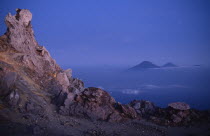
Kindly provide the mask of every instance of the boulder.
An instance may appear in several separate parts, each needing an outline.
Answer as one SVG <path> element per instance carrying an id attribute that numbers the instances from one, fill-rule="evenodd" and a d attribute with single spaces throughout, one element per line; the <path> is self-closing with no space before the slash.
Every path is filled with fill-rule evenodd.
<path id="1" fill-rule="evenodd" d="M 108 119 L 109 115 L 114 111 L 114 107 L 115 101 L 108 93 L 100 89 L 96 88 L 88 88 L 75 97 L 74 102 L 67 106 L 69 106 L 70 107 L 65 107 L 65 109 L 68 109 L 70 115 L 86 116 L 88 117 L 95 120 L 104 120 Z"/>
<path id="2" fill-rule="evenodd" d="M 172 103 L 168 104 L 169 107 L 177 110 L 189 110 L 190 108 L 191 107 L 187 104 L 183 102 L 174 102 L 176 103 Z"/>
<path id="3" fill-rule="evenodd" d="M 162 108 L 158 107 L 155 113 L 151 117 L 150 115 L 150 120 L 158 124 L 169 126 L 181 126 L 185 125 L 190 124 L 194 121 L 199 118 L 201 119 L 201 117 L 195 117 L 194 118 L 193 113 L 195 113 L 192 109 L 191 111 L 190 108 L 188 104 L 179 102 L 175 102 L 177 103 L 172 103 L 166 108 Z M 196 116 L 201 114 L 199 111 L 198 114 L 196 114 Z"/>
<path id="4" fill-rule="evenodd" d="M 77 95 L 84 91 L 84 83 L 80 80 L 73 78 L 68 79 L 67 77 L 68 77 L 67 75 L 65 76 L 66 73 L 64 73 L 58 77 L 57 75 L 57 81 L 59 81 L 59 83 L 57 83 L 61 86 L 54 86 L 53 89 L 55 91 L 51 92 L 55 95 L 53 102 L 58 106 L 64 106 L 60 108 L 62 109 L 62 113 L 63 112 L 68 112 L 68 110 L 66 111 L 66 110 L 70 103 L 72 103 Z M 65 82 L 64 80 L 65 78 Z M 65 77 L 62 77 L 63 76 Z"/>
<path id="5" fill-rule="evenodd" d="M 69 78 L 70 86 L 72 89 L 73 87 L 75 91 L 75 89 L 79 90 L 79 92 L 83 91 L 84 89 L 84 85 L 83 81 L 80 80 L 76 78 L 70 78 L 70 80 Z M 67 77 L 68 77 L 68 76 L 67 75 Z"/>
<path id="6" fill-rule="evenodd" d="M 121 115 L 127 118 L 132 118 L 133 119 L 137 118 L 137 114 L 134 108 L 133 108 L 129 105 L 125 105 L 121 104 L 118 102 L 115 107 L 117 111 L 118 110 L 120 114 L 121 112 Z"/>
<path id="7" fill-rule="evenodd" d="M 140 116 L 144 116 L 153 115 L 156 111 L 156 107 L 153 103 L 149 101 L 139 100 L 135 100 L 131 102 L 130 103 L 131 107 L 133 107 Z"/>

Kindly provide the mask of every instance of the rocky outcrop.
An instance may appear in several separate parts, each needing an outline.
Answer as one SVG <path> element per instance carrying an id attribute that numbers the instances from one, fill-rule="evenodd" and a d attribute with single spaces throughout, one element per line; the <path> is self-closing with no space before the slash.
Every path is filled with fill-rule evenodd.
<path id="1" fill-rule="evenodd" d="M 49 114 L 46 114 L 48 108 L 47 105 L 50 105 L 52 100 L 56 97 L 59 92 L 67 92 L 70 86 L 70 78 L 72 81 L 71 72 L 70 70 L 66 71 L 62 70 L 56 63 L 47 50 L 44 46 L 40 46 L 35 40 L 33 32 L 31 23 L 32 15 L 30 11 L 25 9 L 17 9 L 15 15 L 8 14 L 5 19 L 5 22 L 7 26 L 7 31 L 4 35 L 0 37 L 0 105 L 2 104 L 5 109 L 9 109 L 16 114 L 32 114 L 36 117 L 42 115 L 46 116 Z M 0 114 L 4 114 L 5 111 L 0 110 Z M 74 87 L 74 85 L 72 82 L 71 86 Z"/>
<path id="2" fill-rule="evenodd" d="M 114 110 L 114 104 L 116 103 L 115 101 L 108 93 L 97 88 L 87 88 L 80 94 L 76 95 L 73 102 L 68 105 L 65 105 L 65 106 L 68 110 L 70 115 L 86 116 L 91 118 L 93 119 L 97 119 L 106 120 Z M 67 106 L 69 107 L 66 107 Z"/>
<path id="3" fill-rule="evenodd" d="M 7 32 L 0 38 L 1 43 L 2 55 L 4 54 L 4 55 L 12 60 L 9 61 L 14 61 L 20 65 L 20 64 L 32 71 L 31 72 L 30 75 L 27 71 L 28 76 L 32 76 L 30 77 L 38 81 L 37 83 L 41 82 L 39 81 L 45 82 L 45 86 L 48 79 L 42 77 L 46 76 L 44 75 L 48 75 L 52 76 L 62 70 L 57 65 L 54 59 L 52 59 L 49 53 L 46 49 L 45 47 L 39 45 L 35 39 L 31 23 L 32 17 L 32 15 L 30 11 L 25 9 L 18 9 L 16 10 L 17 14 L 13 16 L 9 13 L 5 18 L 5 22 L 8 28 L 7 27 Z"/>
<path id="4" fill-rule="evenodd" d="M 133 107 L 139 116 L 143 118 L 151 121 L 157 124 L 167 126 L 183 126 L 192 125 L 193 123 L 200 122 L 205 122 L 209 120 L 209 112 L 207 111 L 201 111 L 193 109 L 190 109 L 190 106 L 187 104 L 183 102 L 177 102 L 168 104 L 168 107 L 166 108 L 162 108 L 155 106 L 152 102 L 148 101 L 140 100 L 135 100 L 130 103 L 131 107 Z"/>
<path id="5" fill-rule="evenodd" d="M 131 107 L 127 105 L 122 105 L 116 102 L 113 97 L 112 97 L 105 91 L 101 89 L 92 87 L 91 88 L 87 88 L 83 91 L 82 92 L 75 95 L 70 94 L 72 93 L 67 94 L 67 96 L 64 102 L 64 105 L 60 107 L 60 111 L 59 112 L 64 115 L 74 115 L 78 116 L 87 117 L 93 120 L 105 120 L 113 122 L 114 121 L 121 121 L 124 119 L 129 118 L 133 118 L 133 119 L 137 117 L 135 110 Z"/>
<path id="6" fill-rule="evenodd" d="M 132 107 L 128 104 L 125 105 L 121 104 L 118 102 L 119 103 L 115 104 L 115 109 L 119 112 L 121 112 L 119 113 L 123 116 L 122 117 L 126 118 L 135 119 L 139 119 L 137 116 L 137 114 L 134 108 Z"/>
<path id="7" fill-rule="evenodd" d="M 137 115 L 134 109 L 128 105 L 123 105 L 115 101 L 106 91 L 96 88 L 84 88 L 84 83 L 80 80 L 72 77 L 72 69 L 62 70 L 51 57 L 49 53 L 45 47 L 38 44 L 35 39 L 34 36 L 31 23 L 32 15 L 30 11 L 25 9 L 16 9 L 17 14 L 15 15 L 7 14 L 5 21 L 8 28 L 6 33 L 0 39 L 2 43 L 0 46 L 7 46 L 6 50 L 1 50 L 1 56 L 0 56 L 2 63 L 10 63 L 13 70 L 6 70 L 8 66 L 2 66 L 5 72 L 1 77 L 1 89 L 0 93 L 7 101 L 12 106 L 22 112 L 32 112 L 36 109 L 46 110 L 44 105 L 51 103 L 55 104 L 55 109 L 59 114 L 71 116 L 81 116 L 96 120 L 119 121 L 130 118 L 135 119 Z M 39 113 L 38 111 L 33 113 Z"/>
<path id="8" fill-rule="evenodd" d="M 32 16 L 32 15 L 30 11 L 25 9 L 21 10 L 22 9 L 18 9 L 16 10 L 17 14 L 13 16 L 10 13 L 6 16 L 5 21 L 5 22 L 8 28 L 6 34 L 8 41 L 15 50 L 19 52 L 30 53 L 35 53 L 35 50 L 38 45 L 35 39 L 34 40 L 34 36 L 31 24 Z"/>
<path id="9" fill-rule="evenodd" d="M 195 124 L 199 122 L 208 122 L 209 118 L 209 113 L 206 111 L 200 111 L 192 109 L 186 110 L 182 110 L 174 109 L 169 107 L 167 108 L 159 108 L 155 115 L 150 117 L 151 120 L 158 124 L 169 126 L 187 126 Z"/>
<path id="10" fill-rule="evenodd" d="M 70 85 L 69 79 L 68 78 L 66 74 L 67 73 L 61 72 L 57 74 L 56 78 L 58 82 L 62 87 L 63 90 L 61 91 L 68 92 L 68 88 Z"/>
<path id="11" fill-rule="evenodd" d="M 189 108 L 191 107 L 187 104 L 183 102 L 174 102 L 176 103 L 172 103 L 168 104 L 168 107 L 170 107 L 176 110 L 182 110 L 183 111 L 191 109 Z"/>
<path id="12" fill-rule="evenodd" d="M 156 112 L 157 107 L 151 102 L 149 101 L 139 100 L 135 100 L 130 103 L 131 107 L 133 107 L 139 115 L 145 118 L 152 115 Z"/>

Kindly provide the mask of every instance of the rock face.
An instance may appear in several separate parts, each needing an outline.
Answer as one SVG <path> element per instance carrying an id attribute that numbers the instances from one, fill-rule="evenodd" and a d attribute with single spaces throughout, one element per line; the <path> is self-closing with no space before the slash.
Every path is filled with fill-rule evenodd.
<path id="1" fill-rule="evenodd" d="M 56 78 L 58 82 L 62 87 L 64 92 L 68 92 L 68 88 L 70 85 L 69 79 L 68 78 L 65 72 L 61 72 L 57 74 Z"/>
<path id="2" fill-rule="evenodd" d="M 123 105 L 116 102 L 106 91 L 96 88 L 85 88 L 84 83 L 80 80 L 72 77 L 72 69 L 62 70 L 51 57 L 49 53 L 45 47 L 38 44 L 35 39 L 31 24 L 32 16 L 31 11 L 24 9 L 16 9 L 16 15 L 7 14 L 5 21 L 8 28 L 6 33 L 0 37 L 0 70 L 2 71 L 0 74 L 0 94 L 2 101 L 9 105 L 19 113 L 30 113 L 37 117 L 40 116 L 47 116 L 47 118 L 51 118 L 47 113 L 55 109 L 57 114 L 72 116 L 80 116 L 94 120 L 120 121 L 126 119 L 132 118 L 133 119 L 137 117 L 134 109 L 128 105 Z M 55 107 L 51 109 L 47 106 L 51 104 Z"/>
<path id="3" fill-rule="evenodd" d="M 149 101 L 139 100 L 140 101 L 135 100 L 130 103 L 131 107 L 133 107 L 139 115 L 143 117 L 147 117 L 152 115 L 156 112 L 156 108 L 157 108 L 153 103 Z"/>
<path id="4" fill-rule="evenodd" d="M 8 95 L 9 92 L 10 94 L 10 91 L 14 88 L 17 78 L 17 74 L 14 72 L 9 72 L 5 74 L 2 79 L 1 84 L 2 91 L 0 93 L 2 95 Z"/>
<path id="5" fill-rule="evenodd" d="M 112 113 L 114 109 L 115 100 L 106 92 L 97 88 L 87 88 L 80 94 L 75 96 L 73 103 L 72 103 L 65 108 L 69 109 L 69 114 L 72 115 L 79 115 L 83 116 L 87 115 L 88 117 L 97 119 L 106 120 L 111 113 L 112 115 Z"/>
<path id="6" fill-rule="evenodd" d="M 24 9 L 22 10 L 18 9 L 16 10 L 17 14 L 13 16 L 9 13 L 6 17 L 5 21 L 8 28 L 6 35 L 8 38 L 10 43 L 14 49 L 20 52 L 29 53 L 35 53 L 35 48 L 39 46 L 38 45 L 34 38 L 34 36 L 31 24 L 32 16 L 31 12 L 28 10 Z"/>
<path id="7" fill-rule="evenodd" d="M 138 116 L 140 116 L 140 117 L 151 121 L 157 124 L 167 126 L 179 126 L 188 125 L 201 121 L 209 120 L 208 114 L 210 114 L 206 111 L 200 111 L 192 109 L 189 108 L 191 107 L 187 104 L 182 102 L 169 103 L 167 108 L 162 108 L 155 106 L 152 102 L 148 101 L 140 100 L 135 100 L 130 103 L 130 104 L 135 110 Z"/>
<path id="8" fill-rule="evenodd" d="M 70 84 L 70 79 L 73 80 L 69 69 L 67 73 L 58 66 L 45 47 L 39 45 L 35 40 L 33 32 L 31 23 L 32 15 L 30 11 L 25 9 L 17 9 L 15 15 L 8 14 L 5 19 L 5 22 L 7 26 L 7 31 L 4 35 L 0 37 L 0 107 L 5 107 L 0 110 L 0 116 L 6 118 L 10 120 L 15 116 L 21 116 L 25 115 L 30 116 L 29 121 L 36 123 L 32 119 L 36 118 L 37 119 L 51 118 L 52 114 L 48 114 L 54 110 L 50 109 L 48 105 L 50 105 L 52 100 L 56 98 L 57 94 L 61 91 L 62 92 L 67 92 L 70 86 L 74 87 L 74 83 Z M 11 121 L 14 121 L 21 117 L 16 117 Z M 8 109 L 11 113 L 5 114 Z"/>
<path id="9" fill-rule="evenodd" d="M 102 90 L 98 88 L 90 87 L 92 88 L 87 88 L 83 91 L 82 92 L 77 94 L 78 95 L 72 95 L 71 93 L 70 97 L 68 93 L 64 104 L 64 106 L 61 106 L 60 113 L 64 115 L 75 115 L 85 117 L 87 117 L 93 120 L 99 120 L 116 121 L 120 121 L 127 118 L 136 118 L 137 116 L 135 111 L 132 107 L 128 106 L 122 105 L 116 102 L 113 97 L 110 96 L 107 92 Z"/>
<path id="10" fill-rule="evenodd" d="M 179 110 L 183 110 L 183 111 L 191 109 L 189 108 L 191 107 L 187 104 L 182 102 L 174 102 L 176 103 L 172 103 L 168 104 L 168 106 L 174 109 Z"/>
<path id="11" fill-rule="evenodd" d="M 0 49 L 4 51 L 9 51 L 10 53 L 10 58 L 20 64 L 23 65 L 35 73 L 32 77 L 37 76 L 42 77 L 47 74 L 50 75 L 54 74 L 61 70 L 57 64 L 56 63 L 54 59 L 52 59 L 49 53 L 45 48 L 45 47 L 41 46 L 36 42 L 32 28 L 31 22 L 32 18 L 32 15 L 30 11 L 25 9 L 18 9 L 16 10 L 17 14 L 13 16 L 10 13 L 6 16 L 5 21 L 8 28 L 6 34 L 0 37 L 3 44 L 2 44 Z M 38 80 L 42 79 L 46 79 L 44 78 L 41 78 Z"/>

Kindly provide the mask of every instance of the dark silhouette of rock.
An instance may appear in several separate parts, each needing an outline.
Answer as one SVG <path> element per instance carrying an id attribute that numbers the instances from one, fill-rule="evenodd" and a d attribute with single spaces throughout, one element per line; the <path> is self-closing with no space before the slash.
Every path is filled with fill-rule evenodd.
<path id="1" fill-rule="evenodd" d="M 170 62 L 169 62 L 165 64 L 161 67 L 166 67 L 164 68 L 169 67 L 178 67 L 178 66 Z"/>
<path id="2" fill-rule="evenodd" d="M 185 103 L 178 102 L 169 104 L 169 107 L 165 108 L 161 108 L 156 106 L 151 102 L 149 101 L 139 100 L 135 100 L 130 103 L 130 104 L 136 111 L 138 115 L 141 118 L 143 118 L 151 121 L 157 124 L 167 126 L 184 126 L 191 125 L 198 122 L 205 122 L 209 120 L 209 115 L 208 111 L 200 111 L 192 109 L 190 109 L 189 105 Z"/>
<path id="3" fill-rule="evenodd" d="M 138 70 L 147 69 L 158 68 L 160 67 L 156 65 L 149 61 L 143 61 L 143 62 L 129 69 L 130 70 Z"/>

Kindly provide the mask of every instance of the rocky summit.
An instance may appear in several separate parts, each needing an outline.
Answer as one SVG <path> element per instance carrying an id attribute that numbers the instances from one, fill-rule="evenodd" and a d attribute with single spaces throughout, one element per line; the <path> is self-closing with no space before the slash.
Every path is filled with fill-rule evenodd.
<path id="1" fill-rule="evenodd" d="M 179 103 L 170 104 L 168 108 L 159 108 L 149 101 L 137 100 L 133 101 L 129 104 L 122 104 L 118 102 L 107 92 L 101 89 L 93 87 L 85 88 L 83 82 L 76 78 L 72 77 L 72 69 L 62 70 L 44 46 L 39 45 L 34 36 L 32 25 L 32 13 L 26 9 L 17 9 L 15 15 L 8 14 L 5 19 L 7 30 L 5 34 L 0 37 L 0 131 L 1 135 L 70 135 L 101 136 L 130 135 L 134 136 L 137 135 L 148 136 L 167 135 L 166 129 L 161 127 L 142 123 L 143 119 L 163 126 L 168 125 L 174 126 L 181 125 L 188 125 L 196 120 L 198 122 L 202 120 L 207 121 L 209 113 L 190 109 L 187 104 Z"/>

